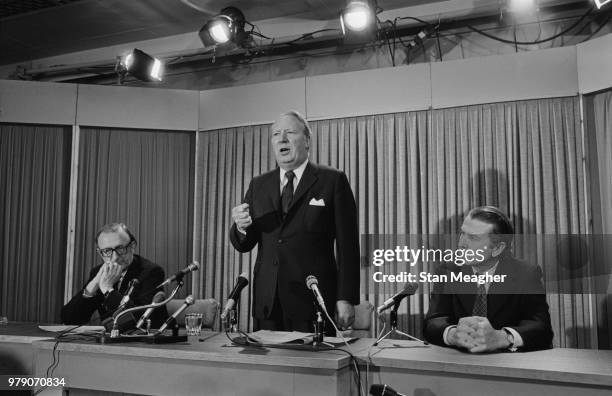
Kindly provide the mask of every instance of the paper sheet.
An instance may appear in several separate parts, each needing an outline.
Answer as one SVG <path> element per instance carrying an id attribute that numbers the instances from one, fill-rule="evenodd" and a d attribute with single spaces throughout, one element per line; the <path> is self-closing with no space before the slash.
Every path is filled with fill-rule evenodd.
<path id="1" fill-rule="evenodd" d="M 249 337 L 261 343 L 273 345 L 274 344 L 294 343 L 307 344 L 313 341 L 313 333 L 296 332 L 276 331 L 264 330 L 260 330 L 253 333 L 248 333 Z"/>
<path id="2" fill-rule="evenodd" d="M 68 330 L 73 329 L 70 333 L 74 333 L 77 334 L 90 332 L 103 331 L 105 330 L 104 326 L 85 326 L 65 325 L 38 325 L 39 329 L 50 332 L 64 332 Z"/>

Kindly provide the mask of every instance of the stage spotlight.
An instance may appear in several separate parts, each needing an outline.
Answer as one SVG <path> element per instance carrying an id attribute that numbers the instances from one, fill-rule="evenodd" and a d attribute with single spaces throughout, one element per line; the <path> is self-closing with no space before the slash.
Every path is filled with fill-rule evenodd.
<path id="1" fill-rule="evenodd" d="M 221 12 L 206 23 L 199 31 L 199 37 L 205 46 L 221 45 L 231 41 L 240 46 L 246 39 L 248 35 L 244 30 L 245 22 L 244 14 L 237 7 L 225 7 Z"/>
<path id="2" fill-rule="evenodd" d="M 537 5 L 536 0 L 509 0 L 508 5 L 508 11 L 521 14 L 522 13 L 529 13 L 537 11 Z"/>
<path id="3" fill-rule="evenodd" d="M 596 5 L 598 9 L 601 9 L 601 7 L 611 2 L 612 0 L 594 0 Z"/>
<path id="4" fill-rule="evenodd" d="M 121 63 L 125 70 L 130 74 L 140 80 L 145 81 L 162 81 L 163 65 L 159 59 L 153 57 L 138 49 L 134 49 L 131 53 L 124 57 Z"/>
<path id="5" fill-rule="evenodd" d="M 341 25 L 343 34 L 346 35 L 348 31 L 355 32 L 362 32 L 370 30 L 375 26 L 375 17 L 376 13 L 374 1 L 362 0 L 349 0 L 340 17 Z"/>

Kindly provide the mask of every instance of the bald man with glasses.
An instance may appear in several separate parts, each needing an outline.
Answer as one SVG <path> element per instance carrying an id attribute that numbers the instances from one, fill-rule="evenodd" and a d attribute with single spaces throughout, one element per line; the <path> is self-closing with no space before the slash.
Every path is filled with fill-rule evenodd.
<path id="1" fill-rule="evenodd" d="M 62 309 L 61 314 L 62 322 L 66 324 L 82 325 L 89 322 L 93 314 L 97 309 L 101 321 L 111 316 L 116 311 L 133 280 L 137 278 L 138 282 L 131 297 L 134 305 L 144 305 L 150 303 L 156 291 L 156 286 L 163 282 L 165 275 L 163 269 L 159 266 L 134 253 L 137 242 L 134 236 L 124 223 L 111 223 L 102 227 L 96 235 L 97 253 L 101 256 L 103 263 L 93 268 L 85 285 Z M 167 311 L 163 306 L 154 311 L 151 317 L 151 324 L 153 328 L 157 328 L 167 319 Z"/>

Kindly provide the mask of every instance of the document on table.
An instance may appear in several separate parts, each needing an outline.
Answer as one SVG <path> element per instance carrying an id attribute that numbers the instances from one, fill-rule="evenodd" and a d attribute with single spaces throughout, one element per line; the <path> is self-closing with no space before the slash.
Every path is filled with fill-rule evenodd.
<path id="1" fill-rule="evenodd" d="M 313 333 L 296 332 L 296 331 L 291 332 L 281 331 L 260 330 L 249 334 L 248 337 L 262 344 L 269 344 L 269 345 L 290 343 L 299 344 L 307 344 L 313 342 Z"/>
<path id="2" fill-rule="evenodd" d="M 314 342 L 314 334 L 312 333 L 299 332 L 295 331 L 291 332 L 281 331 L 259 330 L 260 331 L 248 334 L 248 337 L 260 343 L 269 345 L 292 344 L 306 345 Z M 323 340 L 324 342 L 336 346 L 345 344 L 341 337 L 331 337 L 325 336 Z M 347 343 L 353 341 L 357 338 L 351 337 L 345 337 Z"/>
<path id="3" fill-rule="evenodd" d="M 50 332 L 55 332 L 57 333 L 69 331 L 71 333 L 79 334 L 82 333 L 96 332 L 105 330 L 104 326 L 87 326 L 65 325 L 38 325 L 39 329 Z"/>

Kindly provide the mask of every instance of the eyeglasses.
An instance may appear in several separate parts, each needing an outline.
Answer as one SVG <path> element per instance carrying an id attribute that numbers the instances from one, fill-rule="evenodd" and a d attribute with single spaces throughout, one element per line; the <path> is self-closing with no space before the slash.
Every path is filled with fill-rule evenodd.
<path id="1" fill-rule="evenodd" d="M 110 257 L 113 255 L 113 251 L 117 253 L 117 255 L 122 256 L 128 253 L 129 248 L 133 245 L 133 241 L 131 241 L 131 242 L 124 246 L 118 246 L 114 248 L 107 248 L 101 249 L 97 248 L 98 253 L 103 257 Z"/>

